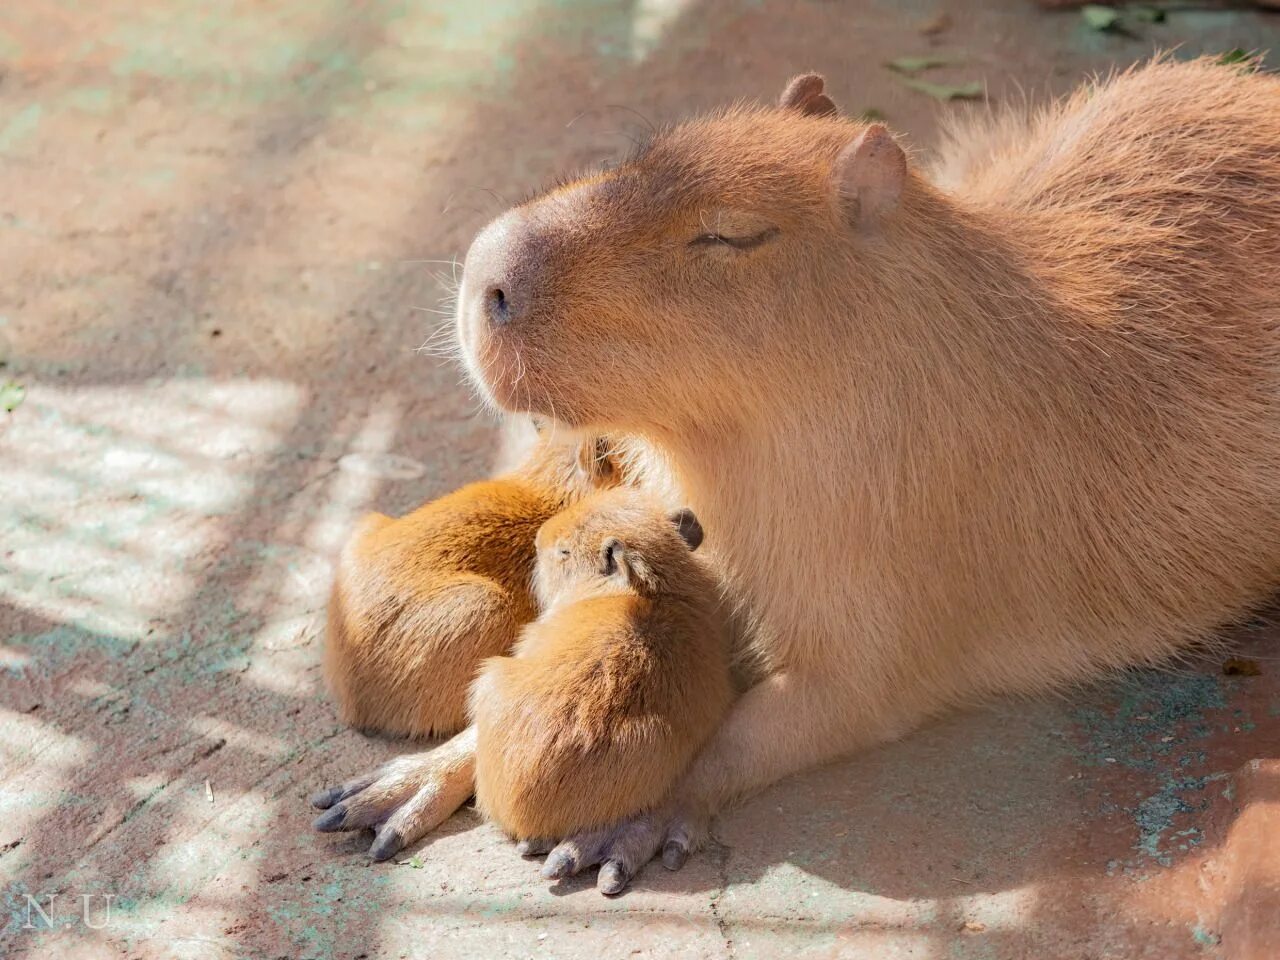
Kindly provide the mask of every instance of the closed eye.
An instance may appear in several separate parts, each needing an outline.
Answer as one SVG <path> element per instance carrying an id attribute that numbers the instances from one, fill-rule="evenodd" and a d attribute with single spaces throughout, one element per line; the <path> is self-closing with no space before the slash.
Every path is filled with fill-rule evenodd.
<path id="1" fill-rule="evenodd" d="M 771 227 L 756 234 L 743 236 L 730 236 L 718 233 L 709 233 L 697 236 L 689 242 L 689 247 L 715 246 L 722 245 L 738 250 L 748 250 L 759 246 L 775 238 L 781 231 L 775 227 Z"/>

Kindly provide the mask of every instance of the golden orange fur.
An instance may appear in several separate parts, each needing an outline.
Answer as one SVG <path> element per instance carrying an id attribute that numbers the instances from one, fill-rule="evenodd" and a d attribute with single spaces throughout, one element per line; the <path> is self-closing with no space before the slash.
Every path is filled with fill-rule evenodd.
<path id="1" fill-rule="evenodd" d="M 612 462 L 593 442 L 544 437 L 520 469 L 496 480 L 473 483 L 395 520 L 375 512 L 362 519 L 342 552 L 330 598 L 324 668 L 343 720 L 362 728 L 415 737 L 454 733 L 465 724 L 467 690 L 482 659 L 509 651 L 521 627 L 538 614 L 530 583 L 537 529 L 555 512 L 595 488 L 617 481 Z"/>
<path id="2" fill-rule="evenodd" d="M 571 831 L 594 827 L 658 805 L 724 714 L 730 700 L 727 638 L 718 616 L 717 584 L 656 501 L 631 490 L 599 493 L 549 520 L 538 534 L 537 582 L 544 613 L 524 630 L 512 656 L 488 659 L 472 691 L 471 709 L 477 735 L 476 793 L 479 809 L 518 838 L 560 837 Z"/>

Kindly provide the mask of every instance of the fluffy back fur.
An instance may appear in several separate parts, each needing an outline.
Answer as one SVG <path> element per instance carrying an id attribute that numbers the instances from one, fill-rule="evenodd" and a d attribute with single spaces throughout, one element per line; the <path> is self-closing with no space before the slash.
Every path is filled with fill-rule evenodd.
<path id="1" fill-rule="evenodd" d="M 722 717 L 731 699 L 727 639 L 717 611 L 718 589 L 714 578 L 694 554 L 657 501 L 629 489 L 598 494 L 548 521 L 538 536 L 537 580 L 545 608 L 539 619 L 525 628 L 512 656 L 488 659 L 472 690 L 471 711 L 477 734 L 476 793 L 479 809 L 517 838 L 560 837 L 608 823 L 659 804 Z"/>
<path id="2" fill-rule="evenodd" d="M 409 736 L 435 736 L 452 733 L 464 726 L 467 690 L 484 658 L 509 651 L 523 625 L 538 615 L 530 584 L 538 529 L 552 514 L 597 489 L 619 482 L 618 466 L 598 441 L 544 435 L 517 471 L 497 479 L 471 484 L 395 520 L 375 512 L 362 519 L 341 554 L 329 603 L 324 665 L 343 720 L 358 727 Z"/>

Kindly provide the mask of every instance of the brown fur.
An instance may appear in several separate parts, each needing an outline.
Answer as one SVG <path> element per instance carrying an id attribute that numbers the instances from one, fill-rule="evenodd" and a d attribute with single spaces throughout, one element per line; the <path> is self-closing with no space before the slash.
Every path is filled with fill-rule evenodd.
<path id="1" fill-rule="evenodd" d="M 715 581 L 656 502 L 634 491 L 620 490 L 595 495 L 549 520 L 538 534 L 537 585 L 544 613 L 522 633 L 513 656 L 488 659 L 472 691 L 472 714 L 477 733 L 476 792 L 479 808 L 511 834 L 520 838 L 561 837 L 572 831 L 598 826 L 658 805 L 722 717 L 730 701 L 727 641 L 716 612 L 718 594 Z"/>
<path id="2" fill-rule="evenodd" d="M 457 732 L 465 723 L 467 690 L 482 659 L 509 651 L 521 627 L 538 614 L 530 583 L 537 530 L 551 515 L 596 487 L 617 482 L 613 461 L 598 450 L 596 442 L 544 437 L 520 469 L 497 479 L 471 484 L 395 520 L 375 512 L 362 519 L 342 552 L 330 598 L 324 668 L 343 720 L 358 727 L 411 736 L 432 736 Z"/>
<path id="3" fill-rule="evenodd" d="M 1089 87 L 1041 111 L 965 121 L 953 133 L 933 174 L 905 161 L 882 131 L 832 114 L 803 112 L 819 85 L 795 85 L 785 108 L 737 108 L 667 130 L 618 168 L 565 185 L 508 213 L 483 230 L 466 258 L 457 325 L 465 363 L 486 398 L 507 409 L 544 412 L 579 427 L 633 433 L 652 468 L 708 525 L 707 549 L 725 586 L 757 624 L 753 645 L 771 673 L 741 697 L 677 788 L 677 819 L 653 818 L 576 844 L 614 865 L 600 883 L 612 891 L 668 836 L 675 863 L 719 803 L 804 767 L 908 731 L 933 714 L 995 694 L 1045 692 L 1123 665 L 1163 661 L 1249 609 L 1280 585 L 1280 106 L 1279 79 L 1206 61 L 1150 63 Z M 441 762 L 426 754 L 351 797 L 342 828 L 379 821 L 394 794 L 398 836 L 417 837 L 444 816 L 440 803 L 423 815 L 413 805 L 440 792 Z M 497 323 L 485 299 L 501 288 L 510 307 Z"/>
<path id="4" fill-rule="evenodd" d="M 1280 115 L 1280 79 L 1206 61 L 1151 63 L 1090 87 L 1040 113 L 960 127 L 935 180 L 908 162 L 882 129 L 803 108 L 819 86 L 793 86 L 793 109 L 739 107 L 665 131 L 617 169 L 573 182 L 506 214 L 480 234 L 468 255 L 459 302 L 459 335 L 469 369 L 486 396 L 505 409 L 551 413 L 576 427 L 630 432 L 654 450 L 712 534 L 708 545 L 728 586 L 759 619 L 758 649 L 774 673 L 740 700 L 685 782 L 684 796 L 706 809 L 801 767 L 904 732 L 946 708 L 996 694 L 1042 692 L 1123 665 L 1161 661 L 1252 607 L 1280 584 Z M 483 292 L 504 287 L 514 309 L 501 325 L 484 313 Z"/>

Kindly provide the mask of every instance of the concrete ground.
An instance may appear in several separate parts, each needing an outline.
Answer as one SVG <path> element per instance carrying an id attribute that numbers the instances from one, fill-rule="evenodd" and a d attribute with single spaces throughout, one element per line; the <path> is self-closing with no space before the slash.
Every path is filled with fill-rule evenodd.
<path id="1" fill-rule="evenodd" d="M 1236 638 L 1262 675 L 1224 676 L 1219 654 L 1175 672 L 1139 672 L 1041 703 L 1003 703 L 941 722 L 897 744 L 780 784 L 719 821 L 716 844 L 677 875 L 651 868 L 624 897 L 604 901 L 586 879 L 553 888 L 469 810 L 395 864 L 370 865 L 364 837 L 313 834 L 305 795 L 407 749 L 342 728 L 321 687 L 318 640 L 332 552 L 362 510 L 402 510 L 487 472 L 496 434 L 447 366 L 415 350 L 438 326 L 453 267 L 478 225 L 553 174 L 616 155 L 639 128 L 741 97 L 772 98 L 795 71 L 818 68 L 848 111 L 877 110 L 927 154 L 940 115 L 960 109 L 908 88 L 884 60 L 931 52 L 953 59 L 929 80 L 984 83 L 993 101 L 1065 90 L 1086 74 L 1180 43 L 1185 53 L 1277 46 L 1280 19 L 1250 12 L 1175 12 L 1159 25 L 1127 17 L 1128 33 L 1092 31 L 1075 12 L 1045 13 L 1025 0 L 887 2 L 662 0 L 275 0 L 32 0 L 0 8 L 0 375 L 26 389 L 0 418 L 0 886 L 6 909 L 0 956 L 17 958 L 704 957 L 1011 958 L 1280 957 L 1280 659 L 1273 629 L 1253 624 Z"/>

